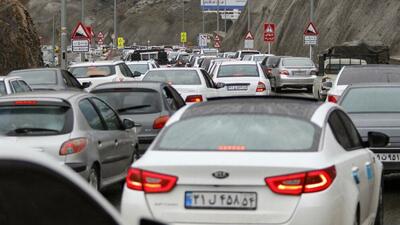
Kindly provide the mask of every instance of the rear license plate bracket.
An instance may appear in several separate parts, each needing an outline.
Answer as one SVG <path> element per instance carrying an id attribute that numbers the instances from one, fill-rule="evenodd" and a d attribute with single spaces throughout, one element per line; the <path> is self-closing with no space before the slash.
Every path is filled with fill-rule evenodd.
<path id="1" fill-rule="evenodd" d="M 209 209 L 232 210 L 257 210 L 257 193 L 253 192 L 217 192 L 195 191 L 189 191 L 185 193 L 185 209 Z"/>

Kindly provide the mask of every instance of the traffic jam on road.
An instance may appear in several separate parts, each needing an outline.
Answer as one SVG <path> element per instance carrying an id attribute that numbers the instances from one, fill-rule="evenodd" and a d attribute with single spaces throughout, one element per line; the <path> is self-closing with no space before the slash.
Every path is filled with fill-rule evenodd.
<path id="1" fill-rule="evenodd" d="M 245 35 L 245 48 L 234 52 L 223 52 L 216 48 L 173 46 L 135 46 L 117 50 L 117 58 L 70 64 L 67 69 L 56 68 L 16 69 L 0 80 L 0 146 L 6 150 L 0 156 L 0 172 L 4 178 L 0 183 L 0 201 L 12 202 L 3 211 L 9 211 L 18 207 L 25 217 L 12 216 L 4 217 L 0 208 L 0 224 L 22 224 L 37 218 L 46 218 L 54 224 L 61 224 L 55 214 L 59 213 L 66 220 L 62 224 L 77 224 L 80 213 L 90 215 L 91 221 L 84 217 L 78 224 L 159 224 L 220 224 L 297 224 L 384 225 L 384 175 L 400 171 L 400 66 L 389 64 L 385 57 L 389 51 L 384 47 L 369 54 L 354 54 L 352 46 L 335 46 L 313 58 L 276 55 L 255 50 L 251 42 L 252 33 Z M 305 43 L 313 44 L 317 29 L 310 23 L 305 32 Z M 114 186 L 120 199 L 110 203 L 103 196 L 105 190 Z M 275 30 L 275 25 L 266 24 L 265 31 Z M 274 41 L 274 36 L 266 32 L 266 41 Z M 220 46 L 218 34 L 215 47 Z"/>

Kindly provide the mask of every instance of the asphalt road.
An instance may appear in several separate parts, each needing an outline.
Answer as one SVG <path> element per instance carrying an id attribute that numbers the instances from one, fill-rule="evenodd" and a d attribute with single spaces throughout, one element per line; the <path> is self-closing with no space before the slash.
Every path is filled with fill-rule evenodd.
<path id="1" fill-rule="evenodd" d="M 384 178 L 384 225 L 396 225 L 400 224 L 400 174 L 394 174 L 390 175 L 386 175 Z M 122 194 L 122 184 L 118 184 L 109 187 L 103 191 L 103 194 L 119 211 Z M 312 97 L 312 94 L 305 93 L 305 90 L 291 89 L 289 90 L 284 90 L 284 93 L 280 93 L 279 95 L 288 96 L 292 96 Z"/>

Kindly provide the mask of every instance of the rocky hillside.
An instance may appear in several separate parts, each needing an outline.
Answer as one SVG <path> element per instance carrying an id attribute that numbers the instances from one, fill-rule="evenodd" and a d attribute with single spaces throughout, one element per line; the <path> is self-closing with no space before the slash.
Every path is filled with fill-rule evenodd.
<path id="1" fill-rule="evenodd" d="M 147 44 L 147 40 L 151 40 L 151 44 L 164 44 L 168 43 L 173 44 L 179 43 L 182 26 L 182 22 L 183 0 L 118 0 L 118 24 L 119 34 L 125 38 L 129 44 L 135 43 L 142 44 Z M 39 32 L 44 42 L 49 44 L 52 30 L 52 15 L 56 16 L 57 29 L 59 26 L 59 20 L 60 0 L 21 0 L 29 10 L 35 22 L 39 28 Z M 85 0 L 86 6 L 86 24 L 92 24 L 96 32 L 100 31 L 111 34 L 113 31 L 113 0 Z M 186 0 L 185 9 L 185 29 L 188 33 L 188 40 L 195 43 L 197 34 L 202 31 L 202 15 L 200 9 L 200 0 Z M 81 19 L 81 0 L 68 0 L 68 27 L 70 32 L 78 21 Z M 210 32 L 216 29 L 215 15 L 206 16 L 206 30 Z"/>
<path id="2" fill-rule="evenodd" d="M 321 1 L 317 0 L 315 3 L 315 21 L 320 34 L 317 50 L 319 52 L 333 45 L 351 41 L 365 41 L 385 44 L 391 46 L 391 55 L 400 55 L 400 33 L 396 31 L 400 26 L 400 0 L 325 0 Z M 255 47 L 264 51 L 268 48 L 263 39 L 263 24 L 265 21 L 272 22 L 277 24 L 277 39 L 273 46 L 273 54 L 284 54 L 298 56 L 304 56 L 308 55 L 308 47 L 303 45 L 303 32 L 308 22 L 310 10 L 309 0 L 253 0 L 250 5 L 252 24 L 251 31 L 256 35 Z M 243 38 L 247 30 L 247 12 L 245 12 L 234 26 L 230 30 L 223 44 L 224 48 L 231 50 L 243 48 Z"/>
<path id="3" fill-rule="evenodd" d="M 42 65 L 40 46 L 39 39 L 34 27 L 32 20 L 27 11 L 19 1 L 15 0 L 0 0 L 0 32 L 2 36 L 0 39 L 0 75 L 4 75 L 14 69 L 37 67 Z"/>

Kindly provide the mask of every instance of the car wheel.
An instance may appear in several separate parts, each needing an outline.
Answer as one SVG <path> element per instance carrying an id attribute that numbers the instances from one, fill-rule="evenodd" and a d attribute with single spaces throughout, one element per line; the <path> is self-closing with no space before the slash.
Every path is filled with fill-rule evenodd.
<path id="1" fill-rule="evenodd" d="M 383 182 L 382 182 L 379 193 L 379 198 L 377 211 L 375 220 L 374 225 L 383 225 L 384 221 L 384 211 L 383 206 L 384 208 L 383 201 Z M 383 177 L 382 178 L 383 180 Z"/>
<path id="2" fill-rule="evenodd" d="M 88 182 L 95 190 L 99 190 L 99 177 L 98 173 L 96 169 L 92 167 L 89 172 L 88 181 Z"/>

